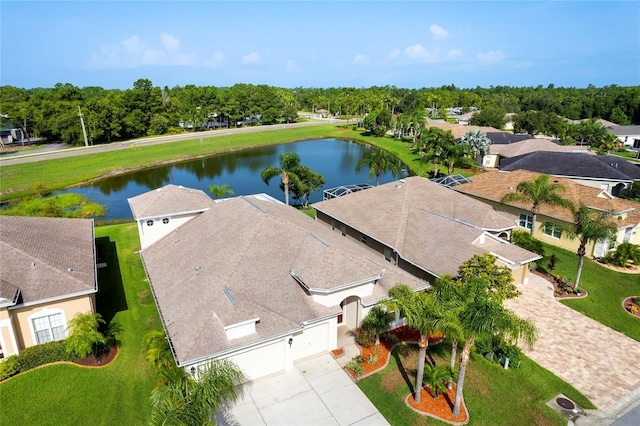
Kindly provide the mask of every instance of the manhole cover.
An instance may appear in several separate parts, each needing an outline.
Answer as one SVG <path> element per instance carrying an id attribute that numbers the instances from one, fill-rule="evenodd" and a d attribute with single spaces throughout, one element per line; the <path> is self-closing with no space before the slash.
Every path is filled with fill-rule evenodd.
<path id="1" fill-rule="evenodd" d="M 556 401 L 559 406 L 563 408 L 568 410 L 572 410 L 575 408 L 575 404 L 571 401 L 565 398 L 559 397 L 560 398 L 556 398 Z"/>

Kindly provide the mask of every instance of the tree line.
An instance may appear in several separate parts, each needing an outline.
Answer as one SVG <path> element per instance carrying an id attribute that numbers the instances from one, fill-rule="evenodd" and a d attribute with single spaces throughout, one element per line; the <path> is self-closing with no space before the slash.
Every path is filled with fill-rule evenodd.
<path id="1" fill-rule="evenodd" d="M 600 118 L 620 124 L 640 124 L 640 86 L 611 86 L 579 88 L 547 86 L 527 87 L 492 86 L 488 88 L 463 89 L 450 85 L 434 88 L 409 89 L 392 86 L 321 88 L 283 88 L 265 85 L 238 84 L 228 87 L 186 85 L 171 88 L 155 86 L 149 79 L 138 79 L 130 89 L 122 90 L 91 86 L 80 88 L 68 83 L 58 83 L 52 88 L 39 88 L 27 89 L 10 86 L 0 86 L 0 110 L 3 127 L 13 126 L 22 129 L 24 133 L 53 141 L 82 145 L 83 139 L 78 110 L 79 106 L 86 124 L 88 139 L 92 144 L 107 143 L 145 136 L 199 130 L 205 123 L 213 123 L 217 126 L 235 127 L 257 122 L 248 119 L 259 116 L 261 125 L 295 121 L 299 110 L 314 113 L 322 110 L 326 115 L 344 117 L 363 116 L 379 110 L 378 122 L 384 122 L 400 115 L 409 116 L 417 109 L 427 110 L 431 118 L 445 118 L 449 108 L 459 107 L 461 112 L 479 109 L 503 118 L 505 113 L 521 113 L 533 111 L 563 117 L 574 120 Z"/>

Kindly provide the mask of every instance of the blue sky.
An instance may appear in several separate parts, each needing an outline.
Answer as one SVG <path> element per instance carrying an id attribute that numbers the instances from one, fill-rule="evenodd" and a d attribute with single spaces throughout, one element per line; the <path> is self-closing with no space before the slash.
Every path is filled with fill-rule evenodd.
<path id="1" fill-rule="evenodd" d="M 575 87 L 640 84 L 640 1 L 530 1 L 418 1 L 400 2 L 260 1 L 256 2 L 98 1 L 4 1 L 0 3 L 1 66 L 0 83 L 26 88 L 51 87 L 58 82 L 76 85 L 127 89 L 139 78 L 148 78 L 157 86 L 195 85 L 230 86 L 237 83 L 265 84 L 283 87 L 362 87 L 391 85 L 408 88 L 435 87 L 450 83 L 463 88 L 494 85 L 531 86 L 554 84 Z"/>

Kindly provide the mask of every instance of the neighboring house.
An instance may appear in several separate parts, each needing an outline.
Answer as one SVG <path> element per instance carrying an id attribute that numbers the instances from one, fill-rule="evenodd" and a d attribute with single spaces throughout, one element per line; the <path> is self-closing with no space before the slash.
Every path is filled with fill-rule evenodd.
<path id="1" fill-rule="evenodd" d="M 608 126 L 607 129 L 610 133 L 616 136 L 623 144 L 626 147 L 633 150 L 640 151 L 640 125 L 630 125 L 620 126 L 617 125 L 613 126 Z"/>
<path id="2" fill-rule="evenodd" d="M 620 196 L 630 187 L 634 180 L 640 179 L 640 167 L 620 157 L 614 156 L 601 156 L 584 153 L 538 151 L 527 154 L 501 159 L 499 167 L 501 171 L 525 170 L 560 177 L 571 179 L 581 184 L 608 191 L 611 195 Z"/>
<path id="3" fill-rule="evenodd" d="M 454 117 L 456 121 L 457 124 L 466 126 L 470 124 L 471 118 L 477 113 L 475 112 L 470 112 L 462 114 L 461 114 Z"/>
<path id="4" fill-rule="evenodd" d="M 0 128 L 0 144 L 4 145 L 5 144 L 22 143 L 24 138 L 23 133 L 21 129 L 13 128 Z"/>
<path id="5" fill-rule="evenodd" d="M 3 357 L 18 353 L 23 349 L 34 345 L 65 338 L 67 334 L 67 323 L 78 313 L 94 312 L 97 284 L 95 243 L 92 220 L 83 219 L 44 218 L 0 216 L 0 343 Z"/>
<path id="6" fill-rule="evenodd" d="M 382 259 L 430 282 L 439 276 L 446 274 L 455 275 L 462 263 L 476 255 L 490 252 L 498 257 L 498 264 L 509 267 L 517 284 L 527 283 L 530 262 L 537 260 L 539 256 L 508 243 L 511 231 L 516 226 L 517 216 L 499 211 L 483 203 L 420 177 L 411 177 L 314 204 L 318 220 L 327 223 L 336 234 L 350 237 L 375 250 Z"/>
<path id="7" fill-rule="evenodd" d="M 338 348 L 338 337 L 358 326 L 373 305 L 388 296 L 388 289 L 399 283 L 407 284 L 417 291 L 429 287 L 428 283 L 387 262 L 362 244 L 342 236 L 293 208 L 264 195 L 207 201 L 201 191 L 170 185 L 129 199 L 133 214 L 138 222 L 141 241 L 145 242 L 140 253 L 161 318 L 177 364 L 188 371 L 211 359 L 228 358 L 237 364 L 249 380 L 292 368 L 294 361 Z"/>
<path id="8" fill-rule="evenodd" d="M 436 127 L 442 130 L 447 131 L 447 130 L 451 131 L 455 139 L 461 138 L 465 133 L 473 129 L 478 129 L 484 131 L 485 133 L 494 132 L 498 132 L 498 130 L 494 128 L 490 127 L 476 126 L 468 126 L 459 124 L 441 123 L 434 122 L 434 120 L 429 120 L 428 127 Z"/>
<path id="9" fill-rule="evenodd" d="M 563 185 L 565 189 L 560 195 L 576 205 L 582 203 L 594 209 L 612 213 L 612 220 L 618 225 L 616 240 L 600 241 L 587 247 L 587 255 L 594 257 L 601 257 L 624 241 L 640 245 L 640 203 L 614 197 L 605 190 L 582 185 L 570 179 L 557 178 L 553 181 Z M 521 228 L 531 230 L 532 224 L 531 205 L 527 203 L 514 203 L 504 204 L 499 202 L 506 193 L 513 192 L 520 182 L 533 180 L 541 174 L 523 170 L 508 172 L 491 171 L 471 177 L 472 182 L 456 186 L 454 190 L 473 197 L 489 205 L 519 216 L 518 224 Z M 578 240 L 569 238 L 562 232 L 561 227 L 570 227 L 573 222 L 572 213 L 567 209 L 555 206 L 541 205 L 533 235 L 542 241 L 576 252 L 579 244 Z"/>
<path id="10" fill-rule="evenodd" d="M 589 150 L 589 146 L 565 146 L 553 141 L 546 139 L 532 138 L 527 135 L 512 135 L 515 136 L 527 136 L 527 138 L 507 143 L 492 143 L 488 154 L 483 157 L 483 167 L 487 169 L 494 169 L 499 167 L 503 159 L 514 157 L 539 151 L 573 153 L 581 153 L 595 155 L 595 153 Z"/>

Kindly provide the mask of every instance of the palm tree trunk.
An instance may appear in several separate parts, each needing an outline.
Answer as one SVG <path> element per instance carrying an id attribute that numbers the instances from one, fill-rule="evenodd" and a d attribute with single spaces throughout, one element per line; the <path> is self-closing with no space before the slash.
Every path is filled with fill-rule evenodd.
<path id="1" fill-rule="evenodd" d="M 583 267 L 584 259 L 584 255 L 579 255 L 578 266 L 575 282 L 574 287 L 573 285 L 573 290 L 576 290 L 578 287 Z"/>
<path id="2" fill-rule="evenodd" d="M 381 172 L 377 172 L 376 175 L 376 186 L 379 186 L 380 184 L 380 180 Z"/>
<path id="3" fill-rule="evenodd" d="M 418 404 L 420 401 L 422 385 L 424 374 L 424 368 L 426 355 L 428 344 L 428 334 L 421 334 L 419 341 L 418 362 L 417 367 L 416 380 L 414 400 Z"/>
<path id="4" fill-rule="evenodd" d="M 467 365 L 469 360 L 470 349 L 472 344 L 472 338 L 466 338 L 464 344 L 460 359 L 460 366 L 458 376 L 455 399 L 453 410 L 454 417 L 460 416 L 461 403 L 463 399 L 463 388 Z"/>
<path id="5" fill-rule="evenodd" d="M 533 236 L 535 229 L 535 227 L 537 219 L 537 215 L 536 213 L 532 213 L 532 226 L 530 232 L 531 235 Z"/>
<path id="6" fill-rule="evenodd" d="M 283 172 L 282 180 L 284 188 L 285 202 L 286 205 L 289 205 L 289 177 L 287 173 Z"/>
<path id="7" fill-rule="evenodd" d="M 452 372 L 455 368 L 456 354 L 457 356 L 458 339 L 454 338 L 452 342 L 451 354 L 450 361 L 450 368 Z M 447 384 L 447 388 L 450 389 L 452 388 L 452 378 L 448 380 Z"/>

